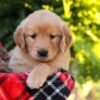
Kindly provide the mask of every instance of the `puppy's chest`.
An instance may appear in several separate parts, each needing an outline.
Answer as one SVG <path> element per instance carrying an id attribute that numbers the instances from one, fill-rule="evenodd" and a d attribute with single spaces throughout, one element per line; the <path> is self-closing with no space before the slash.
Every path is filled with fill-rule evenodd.
<path id="1" fill-rule="evenodd" d="M 16 72 L 22 71 L 20 72 L 28 72 L 32 70 L 33 70 L 36 65 L 35 63 L 30 62 L 30 60 L 24 59 L 20 57 L 12 57 L 10 61 L 10 65 L 11 69 L 12 69 Z"/>

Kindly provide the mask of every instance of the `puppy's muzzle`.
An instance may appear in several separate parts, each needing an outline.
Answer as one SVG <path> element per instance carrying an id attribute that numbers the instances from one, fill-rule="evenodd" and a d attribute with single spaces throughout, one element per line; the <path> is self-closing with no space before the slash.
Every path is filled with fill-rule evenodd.
<path id="1" fill-rule="evenodd" d="M 48 51 L 44 49 L 40 49 L 39 51 L 38 49 L 38 56 L 41 58 L 46 58 L 48 55 Z"/>

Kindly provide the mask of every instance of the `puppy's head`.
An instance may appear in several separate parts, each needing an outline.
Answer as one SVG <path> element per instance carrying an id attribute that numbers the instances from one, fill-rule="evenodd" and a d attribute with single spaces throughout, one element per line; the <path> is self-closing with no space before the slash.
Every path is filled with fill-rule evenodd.
<path id="1" fill-rule="evenodd" d="M 69 29 L 59 17 L 55 14 L 49 11 L 45 10 L 39 10 L 41 11 L 37 11 L 29 15 L 18 27 L 15 32 L 14 37 L 16 44 L 24 51 L 30 56 L 34 59 L 36 60 L 43 61 L 48 61 L 53 59 L 61 52 L 63 52 L 70 47 L 72 39 L 70 34 Z"/>

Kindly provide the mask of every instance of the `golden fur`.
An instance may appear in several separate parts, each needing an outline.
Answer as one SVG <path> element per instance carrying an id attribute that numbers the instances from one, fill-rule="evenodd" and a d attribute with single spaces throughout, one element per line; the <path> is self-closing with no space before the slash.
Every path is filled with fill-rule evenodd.
<path id="1" fill-rule="evenodd" d="M 60 17 L 53 13 L 49 11 L 45 10 L 38 10 L 40 11 L 36 11 L 28 16 L 27 18 L 23 20 L 21 24 L 19 25 L 14 34 L 14 37 L 16 45 L 17 45 L 13 51 L 11 59 L 9 63 L 9 66 L 15 71 L 30 71 L 29 78 L 28 76 L 27 82 L 28 86 L 33 89 L 34 88 L 38 88 L 42 86 L 48 75 L 55 72 L 60 68 L 64 68 L 64 69 L 69 67 L 69 60 L 70 56 L 69 47 L 70 49 L 72 39 L 70 34 L 68 26 L 66 26 L 64 22 L 60 19 Z M 43 48 L 47 50 L 48 52 L 48 57 L 44 59 L 40 57 L 37 55 L 37 51 L 42 48 Z"/>

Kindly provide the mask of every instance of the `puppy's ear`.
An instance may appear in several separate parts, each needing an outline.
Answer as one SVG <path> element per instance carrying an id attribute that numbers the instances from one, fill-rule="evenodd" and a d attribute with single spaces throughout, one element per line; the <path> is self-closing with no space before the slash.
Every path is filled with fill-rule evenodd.
<path id="1" fill-rule="evenodd" d="M 25 49 L 25 38 L 23 32 L 23 28 L 19 26 L 14 33 L 14 38 L 16 45 L 18 45 L 21 49 Z"/>
<path id="2" fill-rule="evenodd" d="M 67 49 L 70 48 L 72 40 L 72 37 L 70 33 L 69 27 L 63 24 L 61 27 L 62 27 L 62 33 L 63 33 L 60 45 L 61 52 L 62 50 L 63 52 Z"/>

